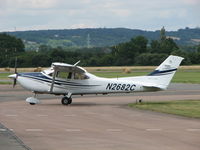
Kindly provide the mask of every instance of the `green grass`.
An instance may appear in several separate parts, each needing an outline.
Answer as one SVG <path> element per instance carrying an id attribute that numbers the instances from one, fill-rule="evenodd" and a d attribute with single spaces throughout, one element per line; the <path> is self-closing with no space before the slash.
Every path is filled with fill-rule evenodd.
<path id="1" fill-rule="evenodd" d="M 182 71 L 177 71 L 175 75 L 172 80 L 173 83 L 193 83 L 200 84 L 200 69 L 199 71 L 195 70 L 180 70 Z M 148 72 L 144 71 L 145 72 L 142 71 L 138 72 L 132 72 L 128 74 L 120 72 L 92 72 L 96 75 L 102 77 L 112 78 L 123 77 L 137 76 L 146 75 L 150 73 L 151 71 Z"/>
<path id="2" fill-rule="evenodd" d="M 0 81 L 0 85 L 8 85 L 13 84 L 11 80 L 11 82 L 7 81 L 3 82 L 5 81 Z"/>
<path id="3" fill-rule="evenodd" d="M 9 80 L 8 75 L 13 74 L 11 73 L 0 73 L 0 85 L 7 84 L 12 84 L 12 79 L 11 81 L 7 81 Z M 4 82 L 4 80 L 5 80 L 5 81 Z"/>
<path id="4" fill-rule="evenodd" d="M 197 70 L 193 71 L 195 70 L 180 70 L 182 71 L 177 71 L 172 81 L 172 82 L 181 83 L 200 83 L 200 69 L 199 71 Z"/>
<path id="5" fill-rule="evenodd" d="M 133 72 L 126 74 L 128 73 L 118 72 L 90 72 L 97 76 L 101 77 L 112 78 L 123 77 L 138 76 L 145 75 L 149 73 L 147 72 Z"/>
<path id="6" fill-rule="evenodd" d="M 158 102 L 146 102 L 130 104 L 128 105 L 131 107 L 147 110 L 148 110 L 165 113 L 178 115 L 188 117 L 196 118 L 200 118 L 200 100 L 184 100 L 182 101 L 176 101 Z"/>
<path id="7" fill-rule="evenodd" d="M 13 74 L 11 73 L 0 73 L 0 80 L 7 79 L 8 79 L 8 75 Z"/>

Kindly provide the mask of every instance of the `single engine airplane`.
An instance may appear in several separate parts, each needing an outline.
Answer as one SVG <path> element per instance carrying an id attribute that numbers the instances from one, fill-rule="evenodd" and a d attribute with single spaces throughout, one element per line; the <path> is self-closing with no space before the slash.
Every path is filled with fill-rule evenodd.
<path id="1" fill-rule="evenodd" d="M 67 105 L 72 103 L 72 95 L 98 94 L 121 93 L 145 92 L 154 91 L 166 90 L 170 82 L 178 68 L 181 62 L 184 58 L 177 56 L 170 55 L 166 60 L 157 67 L 154 71 L 149 74 L 145 76 L 128 77 L 116 78 L 106 78 L 98 77 L 88 72 L 80 66 L 77 66 L 80 61 L 79 61 L 73 65 L 64 63 L 57 63 L 59 62 L 52 63 L 51 67 L 41 72 L 23 73 L 17 73 L 17 69 L 15 69 L 15 74 L 7 76 L 14 79 L 14 87 L 17 81 L 23 87 L 28 90 L 32 91 L 35 95 L 34 97 L 30 97 L 25 100 L 32 105 L 39 103 L 40 101 L 36 98 L 36 94 L 47 94 L 62 95 L 64 96 L 61 101 L 62 105 Z"/>

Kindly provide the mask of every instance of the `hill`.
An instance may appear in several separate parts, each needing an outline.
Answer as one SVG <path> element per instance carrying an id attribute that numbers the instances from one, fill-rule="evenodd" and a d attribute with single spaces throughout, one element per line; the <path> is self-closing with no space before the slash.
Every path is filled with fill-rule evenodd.
<path id="1" fill-rule="evenodd" d="M 87 29 L 75 29 L 53 30 L 44 30 L 26 31 L 8 32 L 8 34 L 13 35 L 23 40 L 28 50 L 34 49 L 40 45 L 48 45 L 52 47 L 88 47 L 86 46 L 95 47 L 102 47 L 116 45 L 116 44 L 128 41 L 132 38 L 141 35 L 146 37 L 150 40 L 149 41 L 153 40 L 158 39 L 160 35 L 160 31 L 159 30 L 155 31 L 149 31 L 133 29 L 121 28 L 89 28 Z M 180 29 L 176 31 L 166 31 L 166 35 L 174 39 L 175 42 L 179 45 L 185 46 L 196 45 L 200 43 L 200 28 L 187 28 L 183 29 Z"/>

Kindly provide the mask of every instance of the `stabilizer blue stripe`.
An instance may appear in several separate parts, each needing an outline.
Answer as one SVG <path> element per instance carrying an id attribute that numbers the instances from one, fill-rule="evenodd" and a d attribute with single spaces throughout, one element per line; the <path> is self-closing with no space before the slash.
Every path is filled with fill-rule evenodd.
<path id="1" fill-rule="evenodd" d="M 165 71 L 156 70 L 149 74 L 148 76 L 156 76 L 165 75 L 173 73 L 172 72 L 177 70 L 177 67 L 176 69 L 164 70 Z"/>

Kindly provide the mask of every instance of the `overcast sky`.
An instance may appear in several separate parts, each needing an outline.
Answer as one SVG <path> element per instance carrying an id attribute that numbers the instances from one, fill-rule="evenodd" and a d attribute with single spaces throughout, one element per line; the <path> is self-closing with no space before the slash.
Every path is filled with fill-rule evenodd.
<path id="1" fill-rule="evenodd" d="M 123 27 L 135 29 L 152 30 L 157 30 L 164 26 L 165 26 L 166 30 L 176 30 L 180 28 L 190 27 L 191 28 L 200 26 L 200 0 L 0 0 L 0 31 L 28 30 L 51 29 L 60 29 L 83 28 L 95 28 L 104 27 L 108 28 Z"/>

